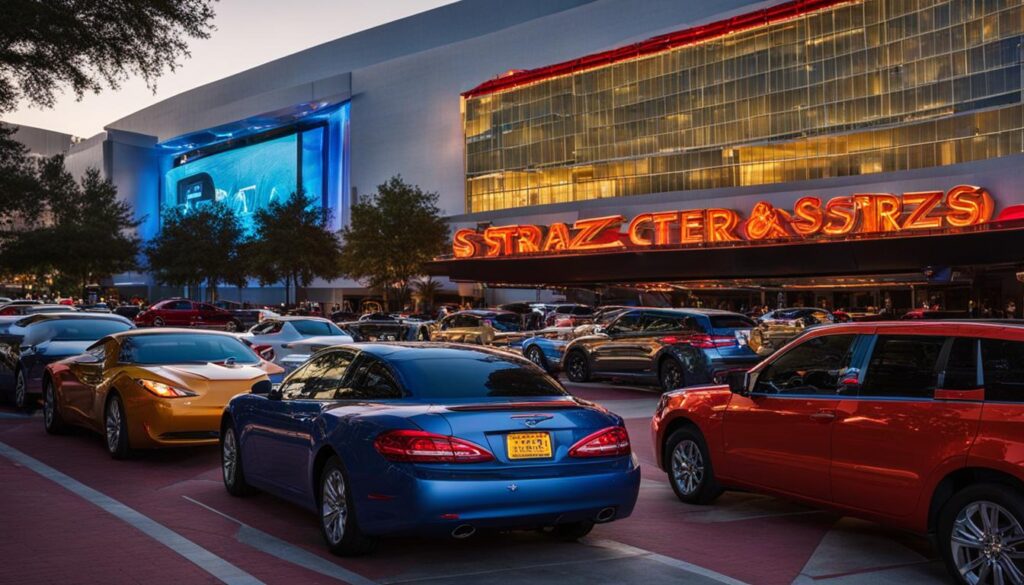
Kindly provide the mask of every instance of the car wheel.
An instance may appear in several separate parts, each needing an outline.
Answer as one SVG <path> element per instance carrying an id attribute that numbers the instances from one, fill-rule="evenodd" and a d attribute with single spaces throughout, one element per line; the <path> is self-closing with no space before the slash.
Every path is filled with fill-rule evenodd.
<path id="1" fill-rule="evenodd" d="M 27 385 L 23 369 L 19 368 L 16 374 L 14 400 L 15 406 L 20 409 L 24 409 L 29 407 L 29 396 L 27 392 Z"/>
<path id="2" fill-rule="evenodd" d="M 546 371 L 548 370 L 547 362 L 541 349 L 534 345 L 528 348 L 526 352 L 526 357 L 532 362 Z"/>
<path id="3" fill-rule="evenodd" d="M 160 317 L 155 317 L 152 322 L 152 326 L 155 327 L 163 327 L 165 324 L 164 320 Z"/>
<path id="4" fill-rule="evenodd" d="M 43 385 L 43 399 L 44 403 L 43 408 L 45 430 L 50 434 L 62 434 L 66 429 L 66 425 L 61 415 L 56 399 L 56 394 L 55 389 L 51 380 L 45 379 Z"/>
<path id="5" fill-rule="evenodd" d="M 982 484 L 969 487 L 955 494 L 942 509 L 938 529 L 938 546 L 954 581 L 964 584 L 979 585 L 1010 583 L 1024 583 L 1024 499 L 1015 489 L 997 484 Z"/>
<path id="6" fill-rule="evenodd" d="M 372 551 L 376 540 L 362 533 L 357 525 L 354 508 L 350 491 L 347 487 L 347 477 L 338 458 L 334 456 L 329 459 L 321 473 L 319 495 L 320 524 L 323 537 L 331 553 L 340 556 L 356 556 L 366 554 Z"/>
<path id="7" fill-rule="evenodd" d="M 665 452 L 669 481 L 678 498 L 685 503 L 703 505 L 713 501 L 723 492 L 715 480 L 711 463 L 704 439 L 698 429 L 685 427 L 674 432 L 667 441 Z"/>
<path id="8" fill-rule="evenodd" d="M 555 525 L 553 533 L 557 539 L 570 542 L 578 540 L 586 536 L 592 531 L 594 524 L 591 520 L 578 522 Z"/>
<path id="9" fill-rule="evenodd" d="M 245 477 L 237 435 L 232 424 L 228 423 L 224 427 L 221 434 L 222 474 L 225 487 L 229 494 L 238 497 L 242 497 L 254 494 L 257 490 L 248 484 Z"/>
<path id="10" fill-rule="evenodd" d="M 226 322 L 225 329 L 228 332 L 237 332 L 241 328 L 239 323 L 234 320 Z"/>
<path id="11" fill-rule="evenodd" d="M 663 360 L 659 369 L 659 380 L 663 392 L 668 392 L 680 388 L 684 386 L 684 379 L 683 368 L 679 361 L 670 357 Z"/>
<path id="12" fill-rule="evenodd" d="M 566 374 L 570 381 L 578 383 L 588 382 L 590 379 L 590 367 L 586 355 L 579 351 L 574 351 L 566 358 Z"/>
<path id="13" fill-rule="evenodd" d="M 127 420 L 122 401 L 118 394 L 113 394 L 107 401 L 104 420 L 106 442 L 109 454 L 115 459 L 126 459 L 130 453 L 129 440 L 127 428 Z"/>

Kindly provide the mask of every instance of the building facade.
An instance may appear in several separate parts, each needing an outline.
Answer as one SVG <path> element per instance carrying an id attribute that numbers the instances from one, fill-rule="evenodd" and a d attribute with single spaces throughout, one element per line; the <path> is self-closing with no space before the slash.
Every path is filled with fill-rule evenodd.
<path id="1" fill-rule="evenodd" d="M 396 174 L 439 195 L 453 228 L 453 253 L 430 267 L 438 275 L 489 285 L 488 302 L 513 298 L 515 287 L 565 287 L 617 294 L 660 292 L 667 302 L 867 305 L 891 301 L 907 309 L 928 302 L 966 309 L 972 301 L 999 306 L 1021 295 L 1021 164 L 1024 160 L 1024 100 L 1021 80 L 1024 3 L 1020 0 L 828 0 L 679 2 L 675 0 L 466 0 L 318 46 L 166 100 L 108 125 L 105 133 L 70 148 L 70 168 L 100 167 L 137 209 L 144 239 L 158 232 L 160 209 L 226 199 L 243 216 L 296 189 L 312 193 L 340 228 L 354 199 Z M 367 294 L 356 282 L 315 283 L 312 297 L 335 302 L 344 294 Z M 282 291 L 252 288 L 246 300 L 272 302 Z M 119 276 L 124 285 L 153 287 L 146 274 Z"/>

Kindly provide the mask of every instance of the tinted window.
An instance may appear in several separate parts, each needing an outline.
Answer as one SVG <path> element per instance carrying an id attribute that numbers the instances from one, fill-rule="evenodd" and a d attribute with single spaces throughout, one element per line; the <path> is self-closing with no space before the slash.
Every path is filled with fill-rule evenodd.
<path id="1" fill-rule="evenodd" d="M 608 326 L 608 333 L 614 333 L 618 334 L 636 332 L 641 329 L 641 321 L 642 313 L 638 311 L 632 311 L 622 315 Z"/>
<path id="2" fill-rule="evenodd" d="M 571 309 L 571 314 L 576 315 L 593 315 L 594 312 L 592 308 L 587 306 L 578 306 Z"/>
<path id="3" fill-rule="evenodd" d="M 709 317 L 713 329 L 750 329 L 756 326 L 753 320 L 741 315 L 714 315 Z"/>
<path id="4" fill-rule="evenodd" d="M 354 356 L 348 351 L 332 351 L 316 357 L 296 371 L 283 382 L 281 390 L 283 399 L 303 399 L 326 400 L 335 399 L 342 388 L 345 376 Z"/>
<path id="5" fill-rule="evenodd" d="M 300 334 L 308 336 L 324 336 L 343 335 L 342 331 L 334 324 L 328 321 L 310 320 L 291 321 L 292 325 Z"/>
<path id="6" fill-rule="evenodd" d="M 649 314 L 645 316 L 644 327 L 645 331 L 654 333 L 663 332 L 672 332 L 684 330 L 684 319 L 680 317 L 660 314 Z"/>
<path id="7" fill-rule="evenodd" d="M 464 328 L 472 328 L 477 327 L 481 324 L 479 320 L 475 315 L 454 315 L 451 319 L 447 327 Z"/>
<path id="8" fill-rule="evenodd" d="M 191 310 L 193 304 L 189 301 L 173 301 L 175 302 L 170 302 L 159 308 L 167 310 Z"/>
<path id="9" fill-rule="evenodd" d="M 518 331 L 521 329 L 519 316 L 514 314 L 501 314 L 489 319 L 491 326 L 496 330 L 502 332 L 513 332 Z"/>
<path id="10" fill-rule="evenodd" d="M 1012 402 L 1024 402 L 1024 342 L 992 339 L 982 339 L 981 347 L 986 400 Z"/>
<path id="11" fill-rule="evenodd" d="M 392 363 L 411 395 L 422 398 L 466 398 L 563 396 L 565 392 L 557 382 L 535 366 L 483 353 L 471 352 L 457 354 L 453 352 L 442 356 L 413 358 L 397 360 Z"/>
<path id="12" fill-rule="evenodd" d="M 340 393 L 339 398 L 363 399 L 393 399 L 402 397 L 402 392 L 399 385 L 385 363 L 380 360 L 365 355 L 354 381 L 350 388 L 346 388 Z"/>
<path id="13" fill-rule="evenodd" d="M 879 335 L 875 344 L 860 394 L 865 396 L 922 398 L 931 397 L 937 385 L 938 371 L 938 361 L 946 338 L 939 336 L 909 336 Z"/>
<path id="14" fill-rule="evenodd" d="M 122 340 L 121 362 L 145 365 L 176 364 L 199 364 L 224 361 L 233 358 L 237 364 L 258 364 L 260 359 L 250 348 L 236 338 L 225 335 L 205 335 L 197 333 L 140 334 Z"/>
<path id="15" fill-rule="evenodd" d="M 851 350 L 856 336 L 852 334 L 820 336 L 807 340 L 780 356 L 763 369 L 756 378 L 755 392 L 771 394 L 838 394 L 840 382 L 850 371 Z"/>
<path id="16" fill-rule="evenodd" d="M 951 390 L 970 390 L 979 388 L 977 363 L 978 349 L 978 340 L 971 338 L 954 338 L 940 383 L 941 388 Z"/>
<path id="17" fill-rule="evenodd" d="M 35 344 L 45 341 L 87 341 L 96 340 L 111 334 L 128 330 L 133 327 L 129 324 L 121 321 L 113 320 L 68 319 L 46 321 L 33 325 L 26 336 L 26 343 Z"/>

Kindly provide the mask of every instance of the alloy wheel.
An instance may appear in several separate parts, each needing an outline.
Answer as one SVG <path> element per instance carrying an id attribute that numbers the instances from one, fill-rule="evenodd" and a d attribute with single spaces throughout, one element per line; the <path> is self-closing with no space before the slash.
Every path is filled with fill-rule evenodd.
<path id="1" fill-rule="evenodd" d="M 108 450 L 112 453 L 117 453 L 121 437 L 122 414 L 119 401 L 115 399 L 110 401 L 107 411 L 106 422 L 106 434 Z"/>
<path id="2" fill-rule="evenodd" d="M 223 440 L 222 453 L 222 469 L 225 482 L 229 485 L 234 485 L 237 466 L 237 448 L 234 433 L 232 429 L 228 427 L 225 431 Z"/>
<path id="3" fill-rule="evenodd" d="M 662 367 L 662 384 L 665 391 L 675 390 L 682 385 L 682 373 L 678 364 L 670 359 L 669 361 L 666 361 Z"/>
<path id="4" fill-rule="evenodd" d="M 43 406 L 44 414 L 44 421 L 46 426 L 50 428 L 53 424 L 55 405 L 54 400 L 55 398 L 52 384 L 46 382 L 44 389 L 44 402 Z"/>
<path id="5" fill-rule="evenodd" d="M 20 369 L 16 377 L 15 396 L 15 403 L 17 407 L 22 408 L 28 406 L 26 390 L 26 384 L 23 373 Z"/>
<path id="6" fill-rule="evenodd" d="M 543 368 L 545 365 L 543 356 L 539 348 L 535 347 L 531 347 L 527 352 L 527 357 L 530 361 Z"/>
<path id="7" fill-rule="evenodd" d="M 975 501 L 964 507 L 954 521 L 950 544 L 955 565 L 963 580 L 971 585 L 1024 584 L 1024 545 L 1024 530 L 1017 518 L 1004 507 L 989 501 Z"/>
<path id="8" fill-rule="evenodd" d="M 577 381 L 582 381 L 586 375 L 586 369 L 585 358 L 577 353 L 575 353 L 569 358 L 568 369 L 568 373 L 570 380 Z"/>
<path id="9" fill-rule="evenodd" d="M 699 446 L 693 441 L 689 439 L 684 439 L 677 444 L 673 451 L 671 460 L 672 478 L 680 492 L 688 496 L 694 494 L 700 487 L 704 479 L 705 469 L 703 458 Z"/>
<path id="10" fill-rule="evenodd" d="M 323 525 L 330 544 L 338 544 L 344 538 L 345 528 L 348 512 L 345 482 L 340 469 L 331 469 L 323 478 L 321 511 Z"/>

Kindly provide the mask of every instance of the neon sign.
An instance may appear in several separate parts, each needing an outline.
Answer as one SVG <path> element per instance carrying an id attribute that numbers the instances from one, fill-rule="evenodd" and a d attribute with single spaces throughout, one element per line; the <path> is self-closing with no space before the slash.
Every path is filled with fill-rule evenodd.
<path id="1" fill-rule="evenodd" d="M 837 239 L 857 234 L 875 234 L 963 228 L 991 221 L 995 207 L 992 196 L 982 187 L 962 185 L 947 191 L 910 192 L 899 195 L 880 193 L 836 197 L 824 202 L 820 197 L 808 196 L 797 200 L 791 211 L 778 208 L 766 201 L 757 202 L 744 219 L 738 211 L 722 208 L 710 208 L 642 213 L 628 221 L 621 215 L 581 219 L 572 224 L 556 223 L 547 226 L 517 225 L 490 227 L 483 230 L 461 229 L 454 234 L 453 251 L 455 258 L 489 257 L 639 249 L 668 246 L 691 246 L 743 241 L 752 242 L 797 239 Z"/>

